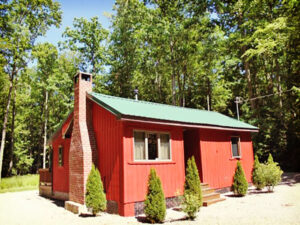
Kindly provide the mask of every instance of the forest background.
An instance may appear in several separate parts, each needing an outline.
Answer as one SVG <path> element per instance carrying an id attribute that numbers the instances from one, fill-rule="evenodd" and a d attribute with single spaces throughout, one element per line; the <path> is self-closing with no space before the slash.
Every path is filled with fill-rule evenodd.
<path id="1" fill-rule="evenodd" d="M 300 7 L 299 0 L 161 0 L 116 0 L 111 13 L 106 13 L 111 25 L 109 29 L 105 29 L 97 16 L 87 18 L 74 16 L 73 26 L 66 28 L 62 35 L 62 41 L 55 45 L 44 40 L 39 41 L 51 27 L 61 25 L 63 12 L 60 3 L 52 0 L 0 0 L 0 126 L 1 130 L 0 169 L 3 177 L 37 172 L 39 168 L 46 166 L 49 162 L 47 141 L 73 108 L 73 77 L 78 70 L 92 73 L 94 77 L 94 91 L 106 94 L 128 98 L 134 98 L 134 89 L 138 88 L 140 100 L 150 101 L 187 107 L 217 111 L 232 117 L 237 117 L 235 98 L 240 97 L 239 110 L 240 120 L 259 127 L 259 133 L 253 134 L 254 152 L 264 161 L 270 152 L 285 170 L 300 171 L 300 53 Z"/>

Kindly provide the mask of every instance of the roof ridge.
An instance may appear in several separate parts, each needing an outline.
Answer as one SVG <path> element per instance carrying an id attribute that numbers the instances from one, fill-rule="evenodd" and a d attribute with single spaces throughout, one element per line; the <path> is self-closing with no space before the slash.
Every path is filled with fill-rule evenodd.
<path id="1" fill-rule="evenodd" d="M 136 100 L 128 98 L 113 96 L 99 93 L 95 92 L 90 92 L 97 95 L 99 95 L 104 96 L 110 98 L 116 98 L 132 102 L 139 102 L 147 104 L 161 105 L 170 107 L 174 107 L 180 109 L 189 110 L 200 111 L 213 113 L 217 113 L 222 115 L 224 115 L 220 113 L 215 111 L 210 111 L 201 109 L 185 107 L 178 106 L 166 104 L 161 103 L 153 102 L 142 100 Z"/>

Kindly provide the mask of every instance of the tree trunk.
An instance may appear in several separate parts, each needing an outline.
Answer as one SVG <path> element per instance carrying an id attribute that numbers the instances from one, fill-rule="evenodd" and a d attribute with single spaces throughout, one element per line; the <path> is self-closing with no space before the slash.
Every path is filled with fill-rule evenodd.
<path id="1" fill-rule="evenodd" d="M 44 136 L 43 153 L 43 167 L 45 170 L 46 166 L 46 155 L 47 139 L 47 130 L 48 114 L 48 91 L 46 91 L 45 96 L 45 107 L 44 116 L 45 114 L 44 123 Z"/>
<path id="2" fill-rule="evenodd" d="M 280 70 L 278 61 L 276 58 L 276 65 L 277 77 L 277 81 L 278 83 L 277 88 L 279 95 L 279 105 L 280 109 L 281 109 L 282 109 L 283 106 L 282 95 L 281 78 L 280 74 Z M 282 116 L 282 110 L 281 110 L 280 111 Z"/>
<path id="3" fill-rule="evenodd" d="M 242 61 L 243 63 L 246 76 L 247 82 L 248 91 L 248 95 L 249 99 L 253 98 L 254 97 L 253 92 L 252 82 L 250 69 L 250 65 L 249 61 L 245 55 L 243 58 L 242 56 Z M 238 20 L 238 24 L 240 28 L 241 27 L 243 23 L 244 19 L 243 17 L 243 13 L 240 13 Z M 244 55 L 247 50 L 247 46 L 245 45 L 243 45 L 241 49 L 241 55 Z M 255 106 L 255 101 L 252 100 L 251 102 L 250 100 L 251 108 L 253 111 L 256 107 Z M 243 39 L 244 38 L 246 38 L 246 31 L 244 27 L 241 31 Z"/>
<path id="4" fill-rule="evenodd" d="M 9 157 L 9 165 L 8 174 L 10 175 L 12 174 L 13 162 L 14 144 L 14 137 L 15 123 L 16 109 L 15 105 L 16 99 L 16 86 L 17 80 L 13 88 L 14 90 L 14 94 L 12 104 L 12 115 L 11 132 L 11 143 Z"/>
<path id="5" fill-rule="evenodd" d="M 248 95 L 250 99 L 254 97 L 253 94 L 252 80 L 251 78 L 250 65 L 249 61 L 243 57 L 243 62 L 246 76 L 247 82 L 248 91 Z M 255 108 L 255 101 L 250 101 L 251 105 L 251 109 L 254 110 Z M 245 53 L 244 49 L 243 52 L 244 53 Z"/>
<path id="6" fill-rule="evenodd" d="M 176 79 L 175 81 L 176 77 L 174 64 L 173 47 L 173 42 L 171 41 L 170 45 L 171 59 L 172 75 L 172 104 L 175 105 L 176 105 Z"/>
<path id="7" fill-rule="evenodd" d="M 212 106 L 211 105 L 211 86 L 210 81 L 211 80 L 207 79 L 207 110 L 210 111 L 211 111 Z"/>
<path id="8" fill-rule="evenodd" d="M 172 104 L 175 105 L 176 105 L 176 88 L 175 90 L 176 86 L 175 79 L 175 74 L 173 70 L 172 77 Z"/>
<path id="9" fill-rule="evenodd" d="M 1 177 L 3 161 L 3 156 L 5 144 L 6 135 L 6 131 L 8 118 L 9 111 L 11 99 L 11 95 L 13 86 L 13 76 L 10 80 L 10 85 L 9 90 L 7 103 L 6 110 L 4 118 L 3 126 L 2 131 L 2 136 L 0 150 L 0 180 L 1 182 Z"/>

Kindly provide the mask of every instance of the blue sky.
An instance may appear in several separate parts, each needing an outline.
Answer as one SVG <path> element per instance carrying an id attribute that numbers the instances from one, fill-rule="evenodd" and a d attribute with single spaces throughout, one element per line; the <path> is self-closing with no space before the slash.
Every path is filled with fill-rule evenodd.
<path id="1" fill-rule="evenodd" d="M 60 28 L 52 27 L 50 29 L 47 33 L 45 37 L 38 38 L 38 42 L 48 42 L 52 43 L 56 45 L 59 41 L 63 40 L 61 36 L 67 26 L 72 27 L 73 19 L 76 17 L 81 17 L 90 18 L 98 15 L 100 21 L 104 28 L 109 28 L 110 22 L 108 18 L 104 16 L 104 12 L 112 13 L 112 9 L 114 4 L 114 0 L 59 0 L 55 0 L 61 3 L 61 10 L 63 11 L 62 18 L 62 22 Z"/>

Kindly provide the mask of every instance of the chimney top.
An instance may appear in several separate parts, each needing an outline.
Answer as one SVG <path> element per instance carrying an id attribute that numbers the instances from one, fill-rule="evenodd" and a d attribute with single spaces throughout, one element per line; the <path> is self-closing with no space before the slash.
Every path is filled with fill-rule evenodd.
<path id="1" fill-rule="evenodd" d="M 75 84 L 78 83 L 79 78 L 80 76 L 80 80 L 84 80 L 90 82 L 92 81 L 92 74 L 79 71 L 74 75 L 74 80 Z"/>

